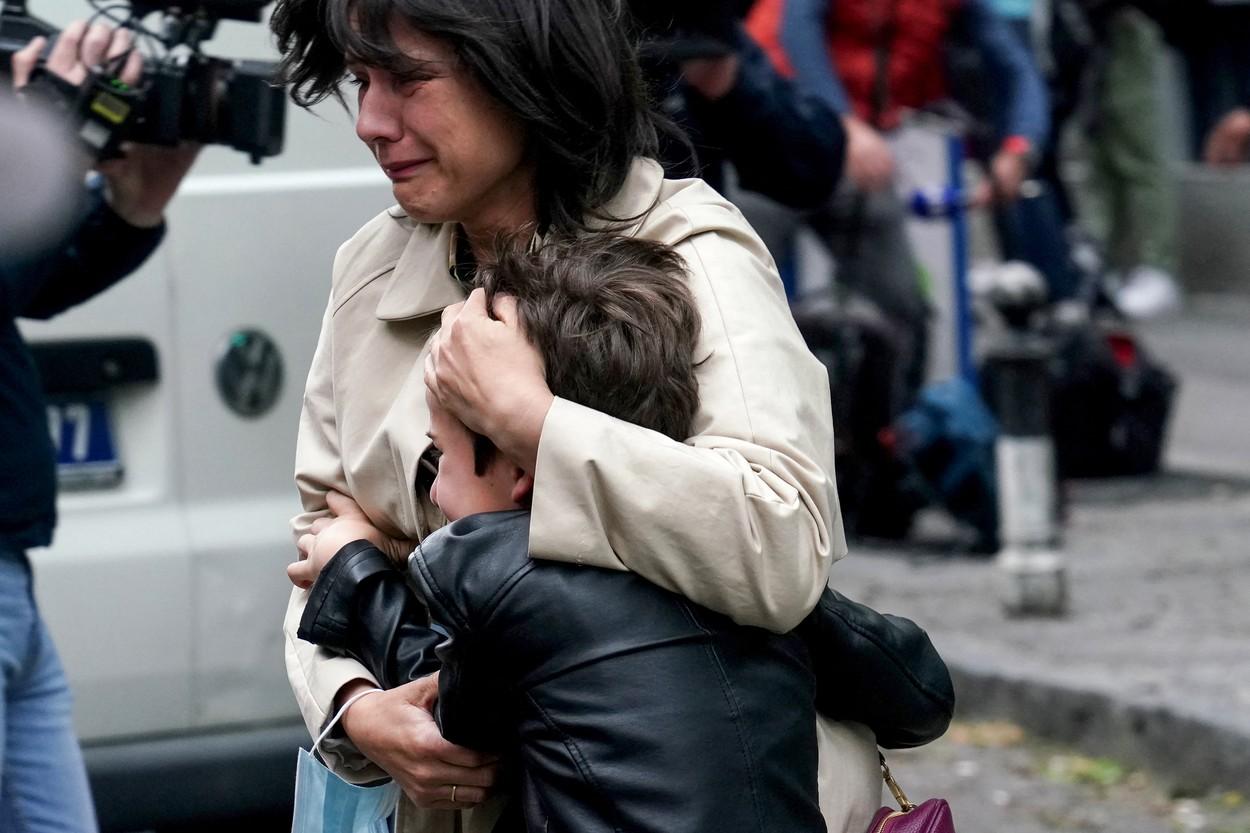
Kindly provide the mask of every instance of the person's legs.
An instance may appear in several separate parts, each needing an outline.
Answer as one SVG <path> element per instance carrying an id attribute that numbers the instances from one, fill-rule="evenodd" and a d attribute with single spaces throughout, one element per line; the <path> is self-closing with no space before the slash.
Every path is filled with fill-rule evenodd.
<path id="1" fill-rule="evenodd" d="M 1159 28 L 1137 10 L 1127 9 L 1116 14 L 1110 26 L 1111 54 L 1104 86 L 1103 116 L 1105 130 L 1098 159 L 1106 169 L 1106 181 L 1114 196 L 1109 194 L 1110 222 L 1108 248 L 1115 266 L 1126 269 L 1145 264 L 1170 272 L 1173 268 L 1171 202 L 1167 181 L 1166 163 L 1161 145 L 1156 81 L 1163 45 Z"/>
<path id="2" fill-rule="evenodd" d="M 1118 307 L 1130 317 L 1149 317 L 1169 312 L 1179 305 L 1179 291 L 1171 274 L 1175 268 L 1172 199 L 1160 136 L 1158 91 L 1156 81 L 1163 45 L 1158 27 L 1137 10 L 1129 8 L 1116 13 L 1108 27 L 1109 56 L 1099 90 L 1100 116 L 1092 157 L 1095 177 L 1105 210 L 1105 236 L 1110 265 L 1123 279 L 1115 295 Z"/>
<path id="3" fill-rule="evenodd" d="M 82 757 L 72 726 L 70 694 L 60 662 L 33 600 L 29 567 L 19 553 L 0 551 L 0 684 L 3 688 L 0 708 L 0 833 L 89 833 L 97 828 Z"/>
<path id="4" fill-rule="evenodd" d="M 915 255 L 906 231 L 904 207 L 894 192 L 867 193 L 852 189 L 844 189 L 838 193 L 828 207 L 809 216 L 808 223 L 828 245 L 835 260 L 837 282 L 871 301 L 896 328 L 901 357 L 897 401 L 906 408 L 924 383 L 927 366 L 930 308 Z"/>

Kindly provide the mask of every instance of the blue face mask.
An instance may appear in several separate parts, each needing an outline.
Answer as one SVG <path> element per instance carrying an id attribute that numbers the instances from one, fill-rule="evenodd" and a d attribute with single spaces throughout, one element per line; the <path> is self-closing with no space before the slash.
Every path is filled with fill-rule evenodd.
<path id="1" fill-rule="evenodd" d="M 390 831 L 389 819 L 396 809 L 401 791 L 395 782 L 373 787 L 358 786 L 343 780 L 306 750 L 300 749 L 298 755 L 292 833 L 386 833 Z M 352 698 L 339 712 L 313 744 L 315 750 L 348 707 L 356 698 Z"/>
<path id="2" fill-rule="evenodd" d="M 388 819 L 394 813 L 400 794 L 400 787 L 393 782 L 378 786 L 364 787 L 351 784 L 339 777 L 307 751 L 300 748 L 298 758 L 292 833 L 389 833 Z"/>

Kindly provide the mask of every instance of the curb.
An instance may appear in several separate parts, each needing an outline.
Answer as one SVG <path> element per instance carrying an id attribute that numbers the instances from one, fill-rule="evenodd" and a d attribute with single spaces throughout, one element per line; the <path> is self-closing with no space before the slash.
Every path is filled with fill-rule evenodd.
<path id="1" fill-rule="evenodd" d="M 962 718 L 1009 719 L 1037 736 L 1071 745 L 1088 754 L 1109 757 L 1151 770 L 1169 782 L 1176 791 L 1203 795 L 1216 789 L 1250 791 L 1250 730 L 1183 713 L 1167 704 L 1126 702 L 1099 691 L 1069 687 L 1028 673 L 1014 676 L 947 657 L 957 696 L 957 715 Z"/>

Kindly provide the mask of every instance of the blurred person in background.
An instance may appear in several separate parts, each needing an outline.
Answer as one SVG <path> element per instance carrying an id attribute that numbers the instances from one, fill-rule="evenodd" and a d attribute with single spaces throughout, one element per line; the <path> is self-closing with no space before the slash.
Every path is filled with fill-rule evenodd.
<path id="1" fill-rule="evenodd" d="M 775 69 L 759 45 L 745 32 L 741 19 L 750 3 L 739 0 L 694 0 L 674 9 L 672 3 L 635 0 L 630 4 L 643 38 L 640 60 L 661 110 L 686 132 L 696 156 L 690 160 L 690 148 L 668 136 L 662 143 L 661 160 L 670 176 L 697 175 L 724 194 L 726 190 L 726 164 L 733 166 L 738 187 L 795 208 L 813 208 L 831 197 L 841 175 L 845 150 L 845 136 L 839 117 L 818 97 L 803 94 Z"/>
<path id="2" fill-rule="evenodd" d="M 1160 110 L 1160 75 L 1165 52 L 1160 23 L 1168 18 L 1167 0 L 996 0 L 1016 35 L 1033 50 L 1047 78 L 1051 104 L 1051 132 L 1040 154 L 1037 176 L 1054 199 L 1059 222 L 1079 251 L 1082 271 L 1092 279 L 1110 278 L 1102 287 L 1121 312 L 1136 318 L 1164 314 L 1179 305 L 1179 294 L 1171 274 L 1175 268 L 1172 211 Z M 1060 172 L 1059 160 L 1063 136 L 1075 117 L 1087 143 L 1092 172 L 1093 210 L 1080 217 Z M 1019 16 L 1024 5 L 1034 5 L 1028 17 Z M 1101 245 L 1094 244 L 1088 226 L 1092 226 Z M 1094 285 L 1082 296 L 1092 301 Z"/>
<path id="3" fill-rule="evenodd" d="M 1164 126 L 1161 118 L 1160 80 L 1165 52 L 1161 27 L 1144 10 L 1152 6 L 1113 0 L 1083 0 L 1099 48 L 1094 63 L 1093 105 L 1088 134 L 1094 190 L 1103 219 L 1103 235 L 1115 306 L 1130 318 L 1149 318 L 1172 312 L 1180 306 L 1180 294 L 1173 276 L 1175 268 L 1173 202 L 1163 141 Z"/>
<path id="4" fill-rule="evenodd" d="M 661 135 L 660 159 L 669 177 L 699 176 L 743 209 L 768 243 L 775 230 L 757 223 L 772 224 L 777 215 L 814 209 L 830 199 L 842 175 L 845 156 L 845 134 L 840 118 L 819 98 L 801 93 L 791 79 L 784 78 L 741 24 L 751 0 L 695 0 L 673 8 L 673 4 L 656 0 L 633 0 L 630 5 L 643 37 L 640 61 L 660 110 L 682 129 L 684 136 Z M 770 245 L 789 298 L 796 294 L 796 275 L 786 247 Z M 756 210 L 761 202 L 774 209 L 772 213 Z"/>
<path id="5" fill-rule="evenodd" d="M 925 375 L 930 310 L 912 248 L 905 231 L 905 210 L 895 190 L 896 164 L 887 136 L 903 124 L 905 112 L 930 105 L 946 97 L 945 48 L 951 38 L 962 37 L 977 50 L 1002 84 L 1002 94 L 994 98 L 1000 112 L 998 141 L 989 161 L 989 188 L 995 200 L 1007 204 L 1017 199 L 1049 131 L 1045 87 L 1031 58 L 986 0 L 953 3 L 946 0 L 759 0 L 748 19 L 748 28 L 783 74 L 794 77 L 801 92 L 822 98 L 841 117 L 847 136 L 846 180 L 830 204 L 806 218 L 808 223 L 826 240 L 837 263 L 839 281 L 872 301 L 900 332 L 902 398 L 905 404 L 919 389 Z"/>
<path id="6" fill-rule="evenodd" d="M 1045 277 L 1051 303 L 1066 302 L 1078 297 L 1082 288 L 1082 276 L 1073 255 L 1067 231 L 1071 218 L 1070 198 L 1058 171 L 1062 121 L 1075 109 L 1075 92 L 1064 88 L 1073 82 L 1071 64 L 1055 60 L 1052 43 L 1066 34 L 1054 18 L 1064 0 L 990 0 L 991 9 L 1002 19 L 1007 30 L 1045 82 L 1050 123 L 1045 139 L 1035 148 L 1028 192 L 1021 199 L 992 201 L 994 224 L 1003 260 L 1029 263 Z M 968 147 L 973 157 L 985 162 L 993 157 L 1009 127 L 1010 110 L 997 103 L 1012 93 L 1008 82 L 985 61 L 985 51 L 967 38 L 952 40 L 950 85 L 954 96 L 978 121 L 969 132 Z"/>
<path id="7" fill-rule="evenodd" d="M 1190 147 L 1193 158 L 1215 165 L 1237 164 L 1245 160 L 1247 139 L 1250 135 L 1250 0 L 1151 0 L 1168 16 L 1163 28 L 1183 56 L 1189 97 Z"/>
<path id="8" fill-rule="evenodd" d="M 65 675 L 34 601 L 28 549 L 50 545 L 55 524 L 55 460 L 39 378 L 16 324 L 17 317 L 47 319 L 96 295 L 135 270 L 155 250 L 164 232 L 162 213 L 194 159 L 197 149 L 130 146 L 123 157 L 97 166 L 101 178 L 81 195 L 81 212 L 62 248 L 41 253 L 0 251 L 0 468 L 5 474 L 0 500 L 0 710 L 0 831 L 31 833 L 95 830 L 96 824 L 83 761 L 71 721 L 71 699 Z M 142 64 L 127 32 L 75 22 L 62 31 L 46 60 L 46 70 L 77 86 L 87 77 L 88 68 L 114 59 L 125 63 L 120 78 L 133 85 L 140 77 Z M 13 85 L 19 92 L 28 85 L 46 43 L 39 37 L 12 57 Z M 0 166 L 22 157 L 6 148 Z M 5 199 L 20 198 L 6 191 Z"/>

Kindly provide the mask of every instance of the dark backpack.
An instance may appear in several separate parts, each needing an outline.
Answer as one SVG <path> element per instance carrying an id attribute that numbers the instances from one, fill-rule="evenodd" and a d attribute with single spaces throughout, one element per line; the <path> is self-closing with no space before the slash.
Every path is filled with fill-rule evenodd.
<path id="1" fill-rule="evenodd" d="M 1060 477 L 1097 477 L 1139 475 L 1157 472 L 1165 443 L 1167 426 L 1177 385 L 1175 376 L 1153 358 L 1133 333 L 1119 326 L 1095 322 L 1059 334 L 1052 390 L 1052 424 Z"/>

